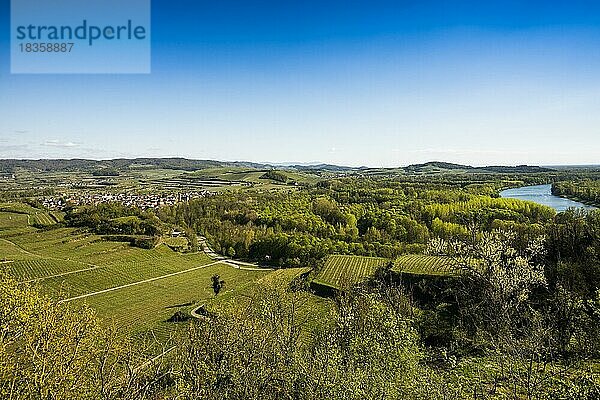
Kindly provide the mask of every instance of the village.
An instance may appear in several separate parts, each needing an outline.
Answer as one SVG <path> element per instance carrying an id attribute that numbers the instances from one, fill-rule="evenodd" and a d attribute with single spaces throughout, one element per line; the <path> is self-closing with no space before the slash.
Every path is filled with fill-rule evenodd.
<path id="1" fill-rule="evenodd" d="M 65 194 L 46 197 L 42 198 L 42 203 L 45 208 L 52 210 L 62 210 L 69 206 L 90 205 L 95 205 L 103 203 L 110 203 L 114 202 L 119 203 L 125 206 L 136 207 L 143 209 L 156 209 L 163 206 L 171 206 L 179 203 L 213 195 L 214 193 L 206 190 L 198 191 L 175 193 L 140 194 L 124 193 L 97 193 Z"/>

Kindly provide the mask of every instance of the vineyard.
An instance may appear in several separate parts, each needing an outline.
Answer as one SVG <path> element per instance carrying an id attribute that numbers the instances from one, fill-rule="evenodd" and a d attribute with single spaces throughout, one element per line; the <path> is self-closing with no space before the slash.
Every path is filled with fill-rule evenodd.
<path id="1" fill-rule="evenodd" d="M 447 257 L 412 254 L 402 256 L 396 259 L 392 271 L 399 273 L 417 275 L 440 276 L 450 276 L 458 274 L 456 265 L 452 260 Z"/>
<path id="2" fill-rule="evenodd" d="M 146 250 L 130 246 L 125 243 L 104 241 L 98 236 L 67 228 L 49 231 L 34 231 L 10 238 L 14 252 L 14 247 L 21 251 L 19 258 L 10 264 L 9 271 L 21 280 L 40 280 L 43 284 L 43 288 L 52 294 L 68 297 L 74 297 L 89 293 L 191 269 L 211 262 L 210 258 L 202 253 L 192 254 L 180 254 L 171 250 L 165 245 L 152 250 Z M 0 246 L 11 247 L 10 242 L 3 242 Z"/>
<path id="3" fill-rule="evenodd" d="M 33 215 L 33 223 L 34 225 L 45 226 L 49 226 L 57 223 L 57 221 L 50 213 L 38 212 Z"/>
<path id="4" fill-rule="evenodd" d="M 389 260 L 384 258 L 340 255 L 333 255 L 328 258 L 323 268 L 314 280 L 315 283 L 336 288 L 350 286 L 360 282 L 366 278 L 373 275 L 378 268 L 385 265 Z"/>
<path id="5" fill-rule="evenodd" d="M 89 296 L 73 302 L 80 304 L 86 303 L 94 308 L 100 315 L 128 332 L 137 333 L 149 330 L 163 338 L 167 338 L 174 325 L 165 321 L 179 309 L 187 310 L 200 301 L 205 301 L 213 296 L 210 280 L 212 275 L 219 274 L 226 282 L 226 292 L 233 291 L 266 275 L 267 271 L 245 271 L 215 262 L 203 253 L 184 254 L 173 251 L 165 245 L 149 250 L 132 247 L 125 243 L 105 241 L 101 237 L 82 230 L 71 228 L 59 228 L 48 230 L 39 230 L 29 226 L 28 219 L 46 214 L 38 210 L 38 215 L 0 211 L 0 267 L 19 282 L 38 284 L 42 291 L 54 297 L 67 300 L 77 296 Z"/>
<path id="6" fill-rule="evenodd" d="M 5 212 L 11 213 L 26 214 L 34 214 L 41 211 L 28 205 L 23 203 L 0 203 L 0 211 Z"/>
<path id="7" fill-rule="evenodd" d="M 224 293 L 235 292 L 246 284 L 264 276 L 266 272 L 237 270 L 222 264 L 216 264 L 186 273 L 89 297 L 81 300 L 96 310 L 99 316 L 115 323 L 116 326 L 127 327 L 130 332 L 142 332 L 150 330 L 162 338 L 167 338 L 169 333 L 174 327 L 172 323 L 166 322 L 176 311 L 181 310 L 187 313 L 200 304 L 215 297 L 211 286 L 211 276 L 217 274 L 226 282 Z"/>

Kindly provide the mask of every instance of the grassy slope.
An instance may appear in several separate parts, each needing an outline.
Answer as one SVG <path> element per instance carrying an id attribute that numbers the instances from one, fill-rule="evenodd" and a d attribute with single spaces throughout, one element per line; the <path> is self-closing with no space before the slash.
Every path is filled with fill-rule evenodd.
<path id="1" fill-rule="evenodd" d="M 328 258 L 323 268 L 314 280 L 317 284 L 338 288 L 345 286 L 353 285 L 360 282 L 366 278 L 373 275 L 377 268 L 386 264 L 388 260 L 384 258 L 340 255 L 333 255 Z"/>
<path id="2" fill-rule="evenodd" d="M 207 309 L 218 312 L 232 312 L 252 306 L 258 306 L 258 298 L 273 291 L 277 292 L 279 296 L 284 296 L 284 300 L 294 305 L 296 322 L 301 326 L 302 331 L 301 340 L 305 340 L 315 331 L 328 323 L 328 317 L 333 308 L 333 300 L 317 296 L 305 290 L 290 290 L 290 285 L 293 280 L 309 272 L 311 268 L 290 268 L 271 272 L 259 280 L 247 283 L 235 291 L 229 290 L 206 302 Z"/>
<path id="3" fill-rule="evenodd" d="M 196 306 L 213 298 L 214 294 L 210 285 L 212 275 L 219 274 L 227 283 L 227 287 L 233 292 L 245 284 L 264 276 L 267 272 L 237 270 L 221 264 L 216 264 L 206 268 L 179 275 L 86 298 L 81 301 L 96 309 L 100 316 L 115 322 L 117 326 L 130 326 L 130 330 L 136 332 L 152 329 L 164 336 L 175 325 L 166 321 L 178 310 L 189 311 Z"/>
<path id="4" fill-rule="evenodd" d="M 402 256 L 395 260 L 395 265 L 391 270 L 397 273 L 400 273 L 416 275 L 433 276 L 452 276 L 457 275 L 456 265 L 449 257 L 410 254 Z"/>
<path id="5" fill-rule="evenodd" d="M 99 236 L 71 228 L 62 228 L 46 231 L 27 227 L 27 214 L 1 213 L 0 218 L 0 258 L 3 269 L 20 281 L 39 279 L 38 283 L 44 292 L 64 298 L 91 293 L 195 268 L 214 263 L 211 259 L 203 253 L 189 254 L 180 254 L 163 245 L 151 250 L 135 248 L 123 243 L 103 241 Z M 115 322 L 130 332 L 137 332 L 151 328 L 166 331 L 172 326 L 164 321 L 176 311 L 178 305 L 209 299 L 212 295 L 209 278 L 215 273 L 219 274 L 228 282 L 227 289 L 234 291 L 238 287 L 263 277 L 268 271 L 244 271 L 219 264 L 173 276 L 92 296 L 75 302 L 86 303 L 96 309 L 99 315 Z M 67 275 L 51 277 L 57 274 Z"/>

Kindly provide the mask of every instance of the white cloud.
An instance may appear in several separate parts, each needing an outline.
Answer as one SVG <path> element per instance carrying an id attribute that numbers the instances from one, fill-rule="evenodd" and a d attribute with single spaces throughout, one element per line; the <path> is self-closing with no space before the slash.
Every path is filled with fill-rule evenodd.
<path id="1" fill-rule="evenodd" d="M 57 140 L 48 140 L 42 144 L 44 145 L 43 146 L 55 147 L 66 148 L 70 148 L 77 147 L 80 145 L 77 143 L 71 142 L 69 141 L 65 142 Z"/>

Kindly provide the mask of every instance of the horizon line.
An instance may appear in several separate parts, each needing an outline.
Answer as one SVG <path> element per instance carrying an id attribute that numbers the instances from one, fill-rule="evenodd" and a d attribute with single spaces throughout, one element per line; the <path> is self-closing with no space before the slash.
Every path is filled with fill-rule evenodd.
<path id="1" fill-rule="evenodd" d="M 589 163 L 567 164 L 525 164 L 521 163 L 501 164 L 466 164 L 449 161 L 437 160 L 431 160 L 404 165 L 390 166 L 371 166 L 365 165 L 355 166 L 328 162 L 314 161 L 309 162 L 301 161 L 279 162 L 252 161 L 246 160 L 229 160 L 205 158 L 190 158 L 182 156 L 162 156 L 158 157 L 146 156 L 139 156 L 137 157 L 90 158 L 84 157 L 73 157 L 69 158 L 61 157 L 53 157 L 11 158 L 0 157 L 0 161 L 73 161 L 77 160 L 98 162 L 120 160 L 130 160 L 132 161 L 145 159 L 158 160 L 162 160 L 175 159 L 191 161 L 204 161 L 226 163 L 240 163 L 257 164 L 274 167 L 291 167 L 295 166 L 310 167 L 316 167 L 320 165 L 326 165 L 345 168 L 360 169 L 390 169 L 403 168 L 416 165 L 435 163 L 442 163 L 476 168 L 493 167 L 517 167 L 521 166 L 538 167 L 545 167 L 549 168 L 556 167 L 591 167 L 600 166 L 600 164 Z"/>

